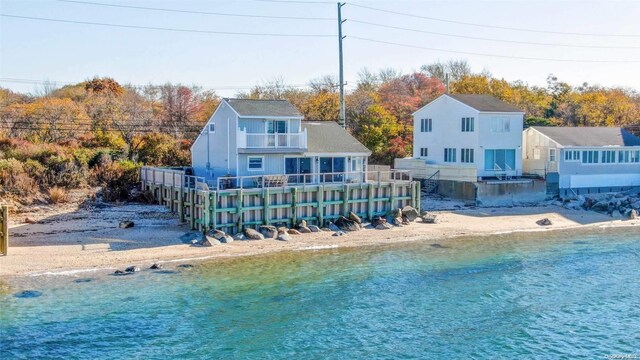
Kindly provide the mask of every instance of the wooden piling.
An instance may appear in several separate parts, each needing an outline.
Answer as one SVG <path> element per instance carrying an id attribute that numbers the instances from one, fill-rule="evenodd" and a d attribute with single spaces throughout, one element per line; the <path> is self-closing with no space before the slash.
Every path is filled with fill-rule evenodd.
<path id="1" fill-rule="evenodd" d="M 0 205 L 0 253 L 4 255 L 8 255 L 9 241 L 9 226 L 8 219 L 9 207 L 6 205 Z"/>

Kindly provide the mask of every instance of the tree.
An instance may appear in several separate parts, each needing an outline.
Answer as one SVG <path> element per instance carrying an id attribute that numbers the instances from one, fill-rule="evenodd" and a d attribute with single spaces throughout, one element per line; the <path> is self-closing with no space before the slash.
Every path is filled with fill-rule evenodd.
<path id="1" fill-rule="evenodd" d="M 421 73 L 415 73 L 404 75 L 386 82 L 381 85 L 378 92 L 380 96 L 381 102 L 385 108 L 397 117 L 400 122 L 406 126 L 411 126 L 413 120 L 412 113 L 422 106 L 434 99 L 445 91 L 444 84 L 439 80 L 435 78 L 431 78 Z"/>
<path id="2" fill-rule="evenodd" d="M 446 62 L 442 62 L 438 61 L 430 64 L 424 65 L 420 68 L 421 72 L 432 78 L 436 78 L 445 83 L 447 73 L 449 76 L 449 81 L 452 82 L 458 81 L 465 76 L 471 75 L 471 70 L 467 60 L 450 60 Z"/>

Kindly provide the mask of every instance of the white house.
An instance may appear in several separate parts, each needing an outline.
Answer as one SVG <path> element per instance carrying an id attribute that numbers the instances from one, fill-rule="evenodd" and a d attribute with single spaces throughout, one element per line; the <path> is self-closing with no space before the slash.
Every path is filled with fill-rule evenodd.
<path id="1" fill-rule="evenodd" d="M 202 176 L 210 180 L 227 176 L 245 176 L 286 175 L 288 183 L 310 183 L 355 180 L 361 177 L 366 168 L 370 151 L 336 123 L 331 121 L 303 122 L 303 116 L 288 100 L 223 99 L 192 146 L 192 166 L 196 176 Z M 342 175 L 334 173 L 346 173 Z"/>
<path id="2" fill-rule="evenodd" d="M 519 109 L 490 95 L 462 95 L 444 94 L 414 112 L 414 125 L 413 158 L 425 161 L 427 169 L 445 171 L 450 180 L 475 181 L 484 178 L 499 178 L 522 175 L 522 155 L 521 150 L 524 113 Z"/>
<path id="3" fill-rule="evenodd" d="M 523 133 L 524 157 L 524 172 L 539 175 L 545 177 L 548 183 L 557 184 L 560 194 L 614 191 L 624 188 L 640 187 L 640 138 L 619 127 L 535 127 L 527 128 Z"/>

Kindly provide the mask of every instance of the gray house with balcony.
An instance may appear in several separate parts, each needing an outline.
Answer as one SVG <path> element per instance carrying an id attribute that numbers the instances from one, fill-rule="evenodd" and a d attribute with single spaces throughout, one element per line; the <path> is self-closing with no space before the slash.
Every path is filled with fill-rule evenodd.
<path id="1" fill-rule="evenodd" d="M 640 138 L 619 127 L 542 127 L 534 126 L 523 131 L 523 172 L 544 177 L 548 185 L 556 189 L 562 197 L 585 193 L 618 191 L 626 189 L 640 188 Z"/>
<path id="2" fill-rule="evenodd" d="M 191 147 L 193 174 L 212 180 L 222 177 L 274 178 L 279 176 L 287 183 L 305 183 L 334 182 L 351 180 L 356 181 L 363 179 L 371 152 L 334 121 L 304 121 L 303 116 L 288 100 L 223 99 Z"/>

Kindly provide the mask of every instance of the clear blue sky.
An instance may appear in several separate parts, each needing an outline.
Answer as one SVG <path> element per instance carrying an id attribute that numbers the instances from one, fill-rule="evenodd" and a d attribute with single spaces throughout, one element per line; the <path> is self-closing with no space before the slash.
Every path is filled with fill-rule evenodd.
<path id="1" fill-rule="evenodd" d="M 359 70 L 366 67 L 372 70 L 389 67 L 409 72 L 436 60 L 467 59 L 475 71 L 487 70 L 510 81 L 521 80 L 534 85 L 544 85 L 549 72 L 576 86 L 584 82 L 640 88 L 640 2 L 530 1 L 470 1 L 466 2 L 434 1 L 355 1 L 343 7 L 345 42 L 345 79 L 354 84 Z M 137 84 L 177 82 L 217 89 L 219 94 L 231 97 L 237 90 L 228 87 L 245 87 L 280 77 L 290 84 L 306 84 L 309 80 L 326 74 L 337 75 L 337 38 L 305 37 L 301 38 L 208 34 L 94 26 L 0 17 L 0 78 L 9 78 L 71 82 L 81 81 L 95 75 L 112 77 L 120 82 Z M 336 35 L 336 21 L 251 18 L 168 12 L 100 6 L 51 0 L 33 1 L 1 0 L 0 14 L 140 26 L 234 32 Z M 102 3 L 196 11 L 277 16 L 336 18 L 336 4 L 250 1 L 126 1 L 87 0 Z M 579 48 L 507 43 L 445 36 L 370 26 L 348 20 L 355 20 L 448 34 L 515 41 L 593 46 L 618 46 L 626 49 Z M 576 33 L 628 34 L 636 37 L 553 34 L 499 29 L 436 21 L 381 12 L 354 6 L 358 5 L 463 22 L 505 27 Z M 594 63 L 524 60 L 437 51 L 362 41 L 354 37 L 455 51 L 535 58 L 629 61 L 636 63 Z M 1 86 L 24 92 L 34 91 L 35 84 L 0 82 Z"/>

